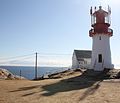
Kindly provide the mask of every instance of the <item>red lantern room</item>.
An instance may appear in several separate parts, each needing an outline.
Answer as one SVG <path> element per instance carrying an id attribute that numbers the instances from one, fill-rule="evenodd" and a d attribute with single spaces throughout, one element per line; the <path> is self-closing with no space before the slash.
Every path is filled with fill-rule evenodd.
<path id="1" fill-rule="evenodd" d="M 110 22 L 110 17 L 111 11 L 109 7 L 108 8 L 108 12 L 104 11 L 102 8 L 102 6 L 99 6 L 99 8 L 97 11 L 95 6 L 95 10 L 92 14 L 92 6 L 90 10 L 91 18 L 91 26 L 92 28 L 89 32 L 89 36 L 92 37 L 97 34 L 100 34 L 112 36 L 113 34 L 113 30 L 109 28 L 110 24 L 111 20 Z"/>

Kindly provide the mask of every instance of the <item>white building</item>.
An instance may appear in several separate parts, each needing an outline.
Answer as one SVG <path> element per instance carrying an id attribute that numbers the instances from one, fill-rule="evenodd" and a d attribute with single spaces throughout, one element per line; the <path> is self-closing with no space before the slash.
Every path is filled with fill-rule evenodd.
<path id="1" fill-rule="evenodd" d="M 73 69 L 78 68 L 89 68 L 90 66 L 91 61 L 91 57 L 92 51 L 88 50 L 74 50 L 72 58 L 72 68 L 75 68 Z"/>
<path id="2" fill-rule="evenodd" d="M 100 5 L 98 10 L 97 11 L 95 6 L 95 10 L 96 11 L 92 12 L 92 7 L 90 11 L 91 17 L 91 25 L 92 29 L 89 32 L 89 36 L 92 37 L 93 44 L 92 45 L 92 54 L 91 65 L 91 69 L 94 69 L 96 71 L 103 71 L 105 67 L 106 68 L 112 69 L 114 66 L 111 61 L 111 57 L 110 42 L 110 38 L 113 34 L 113 30 L 109 28 L 110 24 L 111 20 L 110 22 L 110 17 L 111 11 L 109 7 L 108 6 L 108 11 L 104 11 Z"/>

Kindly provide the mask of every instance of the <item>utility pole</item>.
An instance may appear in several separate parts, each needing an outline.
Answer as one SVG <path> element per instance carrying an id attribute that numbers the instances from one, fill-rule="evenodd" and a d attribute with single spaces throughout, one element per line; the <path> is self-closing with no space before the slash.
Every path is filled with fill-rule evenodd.
<path id="1" fill-rule="evenodd" d="M 21 68 L 20 70 L 20 80 L 21 78 Z"/>
<path id="2" fill-rule="evenodd" d="M 36 54 L 35 63 L 35 80 L 37 80 L 37 55 L 38 53 L 36 51 L 35 56 Z"/>

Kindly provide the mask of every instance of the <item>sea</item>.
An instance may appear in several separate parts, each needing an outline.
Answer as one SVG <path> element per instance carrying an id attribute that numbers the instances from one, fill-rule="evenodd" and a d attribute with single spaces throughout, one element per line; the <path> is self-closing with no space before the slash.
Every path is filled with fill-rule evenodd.
<path id="1" fill-rule="evenodd" d="M 29 66 L 0 66 L 0 68 L 6 69 L 12 73 L 12 74 L 24 77 L 27 79 L 31 80 L 35 78 L 35 67 Z M 38 67 L 37 70 L 37 76 L 40 77 L 44 75 L 44 76 L 50 74 L 59 72 L 70 69 L 67 67 Z"/>

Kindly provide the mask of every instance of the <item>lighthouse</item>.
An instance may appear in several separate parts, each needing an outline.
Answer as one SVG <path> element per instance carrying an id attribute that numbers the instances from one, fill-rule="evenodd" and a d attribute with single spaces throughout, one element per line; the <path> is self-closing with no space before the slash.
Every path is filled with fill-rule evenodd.
<path id="1" fill-rule="evenodd" d="M 113 35 L 113 30 L 109 28 L 111 23 L 110 17 L 111 13 L 111 10 L 109 6 L 108 5 L 108 10 L 106 10 L 106 11 L 102 9 L 102 6 L 99 6 L 99 9 L 94 8 L 94 12 L 92 9 L 92 6 L 90 10 L 91 20 L 91 30 L 89 32 L 89 36 L 92 37 L 92 52 L 91 65 L 91 69 L 94 69 L 96 71 L 102 71 L 106 68 L 109 69 L 113 69 L 114 67 L 114 66 L 111 61 L 111 57 L 110 42 L 110 37 L 114 36 Z"/>

